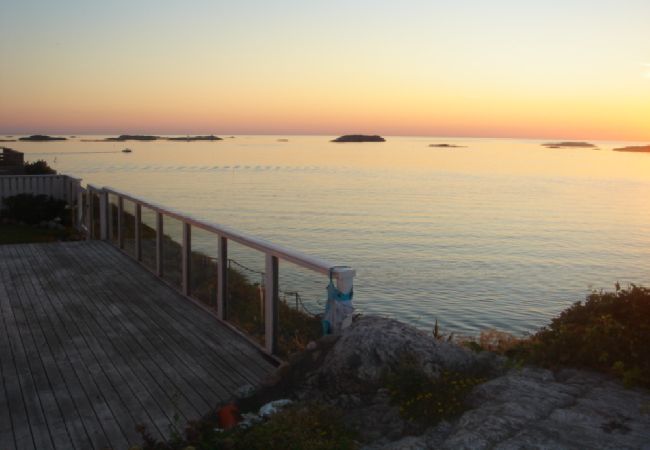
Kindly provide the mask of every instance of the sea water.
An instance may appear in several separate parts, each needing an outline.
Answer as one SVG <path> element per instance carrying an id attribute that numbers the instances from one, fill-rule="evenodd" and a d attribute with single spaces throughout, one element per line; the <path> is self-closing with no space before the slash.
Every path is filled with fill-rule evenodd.
<path id="1" fill-rule="evenodd" d="M 520 334 L 534 331 L 567 306 L 582 299 L 592 290 L 613 289 L 615 282 L 650 285 L 650 154 L 613 152 L 616 147 L 648 143 L 594 142 L 599 148 L 546 148 L 537 140 L 418 137 L 388 137 L 385 143 L 331 143 L 332 136 L 237 136 L 214 142 L 85 142 L 102 136 L 80 136 L 59 142 L 19 142 L 3 144 L 25 153 L 28 160 L 44 159 L 62 173 L 77 175 L 92 184 L 114 187 L 201 218 L 205 218 L 333 262 L 353 266 L 357 271 L 354 302 L 361 311 L 398 318 L 423 328 L 431 328 L 437 319 L 444 331 L 471 334 L 488 327 Z M 307 308 L 316 311 L 322 310 L 327 278 L 280 263 L 282 292 L 299 292 Z M 250 269 L 248 276 L 255 282 L 264 266 L 264 259 L 234 245 L 230 256 Z M 205 253 L 216 254 L 215 240 L 196 232 L 196 243 Z M 460 146 L 452 148 L 429 147 L 443 143 Z M 121 153 L 126 146 L 134 152 Z"/>

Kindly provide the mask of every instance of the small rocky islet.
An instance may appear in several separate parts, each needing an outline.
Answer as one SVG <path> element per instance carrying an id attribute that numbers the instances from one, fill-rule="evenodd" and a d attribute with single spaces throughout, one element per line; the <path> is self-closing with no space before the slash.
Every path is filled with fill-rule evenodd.
<path id="1" fill-rule="evenodd" d="M 622 152 L 646 153 L 650 153 L 650 145 L 646 145 L 644 146 L 629 146 L 618 148 L 613 149 L 613 151 Z"/>
<path id="2" fill-rule="evenodd" d="M 545 147 L 557 149 L 562 148 L 586 148 L 595 149 L 599 148 L 595 145 L 587 142 L 575 141 L 566 141 L 564 142 L 555 142 L 545 143 L 541 145 Z"/>
<path id="3" fill-rule="evenodd" d="M 19 141 L 39 142 L 56 141 L 63 141 L 68 139 L 64 137 L 57 137 L 45 135 L 37 134 L 35 135 L 27 136 L 19 138 Z"/>
<path id="4" fill-rule="evenodd" d="M 198 141 L 214 141 L 223 140 L 223 138 L 212 135 L 208 135 L 202 136 L 197 136 L 174 137 L 165 138 L 168 140 L 171 141 L 181 141 L 185 142 Z"/>
<path id="5" fill-rule="evenodd" d="M 453 144 L 443 143 L 439 143 L 441 144 L 429 144 L 429 147 L 436 148 L 466 148 L 466 146 L 459 145 Z"/>
<path id="6" fill-rule="evenodd" d="M 81 140 L 85 142 L 118 142 L 137 141 L 146 142 L 162 140 L 187 142 L 200 141 L 218 141 L 223 140 L 223 138 L 213 135 L 182 136 L 166 137 L 154 135 L 131 135 L 125 134 L 114 137 L 109 137 L 97 140 Z"/>
<path id="7" fill-rule="evenodd" d="M 356 142 L 354 143 L 363 142 L 386 142 L 385 138 L 378 135 L 344 135 L 332 140 L 331 142 L 341 143 L 345 143 Z"/>

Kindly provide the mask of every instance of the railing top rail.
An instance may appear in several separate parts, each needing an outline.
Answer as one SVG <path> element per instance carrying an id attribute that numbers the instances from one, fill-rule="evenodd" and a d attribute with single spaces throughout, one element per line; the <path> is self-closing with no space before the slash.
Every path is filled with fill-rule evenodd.
<path id="1" fill-rule="evenodd" d="M 11 178 L 9 177 L 16 178 L 68 178 L 75 181 L 81 181 L 81 178 L 76 177 L 64 174 L 11 174 L 7 175 L 1 175 L 4 177 Z"/>
<path id="2" fill-rule="evenodd" d="M 331 269 L 346 267 L 315 257 L 274 244 L 263 239 L 248 235 L 217 223 L 197 218 L 171 208 L 165 207 L 111 187 L 103 187 L 105 192 L 119 196 L 127 200 L 132 201 L 160 213 L 164 214 L 201 229 L 212 232 L 246 246 L 274 256 L 302 267 L 328 275 Z M 342 271 L 334 270 L 333 274 L 337 279 Z M 88 185 L 92 189 L 99 189 L 94 186 Z M 351 267 L 347 268 L 346 272 L 352 271 Z"/>
<path id="3" fill-rule="evenodd" d="M 101 192 L 105 189 L 102 187 L 97 186 L 93 184 L 88 183 L 86 187 L 88 190 L 99 191 Z"/>

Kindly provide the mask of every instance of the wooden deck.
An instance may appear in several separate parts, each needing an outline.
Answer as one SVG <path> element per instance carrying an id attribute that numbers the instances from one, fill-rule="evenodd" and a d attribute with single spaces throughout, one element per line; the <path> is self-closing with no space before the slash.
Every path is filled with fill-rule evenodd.
<path id="1" fill-rule="evenodd" d="M 230 397 L 243 384 L 257 384 L 274 369 L 273 365 L 246 341 L 195 304 L 176 293 L 136 263 L 108 244 L 100 241 L 0 246 L 0 445 L 0 449 L 125 449 L 142 441 L 135 431 L 135 424 L 145 424 L 153 436 L 163 438 L 177 425 L 182 427 L 187 420 L 196 419 Z"/>

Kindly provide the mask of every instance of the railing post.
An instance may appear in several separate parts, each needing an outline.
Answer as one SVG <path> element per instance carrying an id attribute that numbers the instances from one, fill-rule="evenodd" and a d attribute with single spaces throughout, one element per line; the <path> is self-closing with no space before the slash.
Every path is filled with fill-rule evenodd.
<path id="1" fill-rule="evenodd" d="M 117 210 L 118 218 L 117 224 L 118 230 L 118 234 L 117 238 L 118 242 L 118 248 L 123 249 L 124 247 L 124 241 L 123 222 L 124 224 L 123 215 L 123 198 L 120 196 L 118 196 L 118 212 Z"/>
<path id="2" fill-rule="evenodd" d="M 156 212 L 156 273 L 158 277 L 162 277 L 163 273 L 163 216 L 161 212 Z"/>
<path id="3" fill-rule="evenodd" d="M 228 263 L 228 243 L 227 238 L 219 235 L 218 248 L 218 253 L 217 264 L 218 268 L 217 279 L 217 309 L 218 317 L 223 320 L 227 320 L 227 294 L 228 290 L 227 285 L 227 277 L 228 273 L 227 269 Z"/>
<path id="4" fill-rule="evenodd" d="M 265 346 L 268 353 L 273 354 L 277 352 L 277 339 L 279 310 L 278 303 L 279 299 L 278 290 L 278 271 L 279 267 L 278 258 L 270 254 L 266 254 L 265 275 Z"/>
<path id="5" fill-rule="evenodd" d="M 330 268 L 330 272 L 336 277 L 336 287 L 343 295 L 351 294 L 353 290 L 353 281 L 356 271 L 349 267 L 345 266 L 337 266 Z M 341 321 L 340 322 L 338 316 L 334 322 L 329 323 L 329 333 L 338 334 L 347 326 L 351 324 L 352 316 L 351 314 Z"/>
<path id="6" fill-rule="evenodd" d="M 337 288 L 341 293 L 346 294 L 350 293 L 353 289 L 353 280 L 356 274 L 356 271 L 350 267 L 340 266 L 332 269 L 332 271 L 336 277 L 336 284 Z"/>
<path id="7" fill-rule="evenodd" d="M 99 195 L 100 197 L 100 239 L 107 240 L 108 236 L 108 216 L 107 212 L 108 202 L 108 193 L 102 190 Z"/>
<path id="8" fill-rule="evenodd" d="M 107 232 L 109 241 L 113 241 L 114 233 L 114 217 L 115 212 L 113 206 L 110 201 L 110 195 L 107 191 Z"/>
<path id="9" fill-rule="evenodd" d="M 87 240 L 93 239 L 94 235 L 93 230 L 92 197 L 92 193 L 91 188 L 87 185 L 85 203 L 86 215 L 85 220 L 86 218 L 87 234 Z"/>
<path id="10" fill-rule="evenodd" d="M 191 260 L 191 227 L 189 223 L 183 221 L 182 226 L 182 291 L 184 295 L 189 296 L 191 291 L 190 282 Z"/>
<path id="11" fill-rule="evenodd" d="M 134 232 L 135 242 L 135 257 L 137 261 L 142 261 L 142 255 L 141 232 L 141 204 L 137 203 L 135 205 L 135 228 Z"/>
<path id="12" fill-rule="evenodd" d="M 83 190 L 79 182 L 76 187 L 77 191 L 77 219 L 76 217 L 77 227 L 78 231 L 82 232 L 83 220 L 83 206 L 84 208 L 83 201 L 84 201 L 83 196 Z"/>

